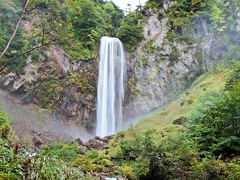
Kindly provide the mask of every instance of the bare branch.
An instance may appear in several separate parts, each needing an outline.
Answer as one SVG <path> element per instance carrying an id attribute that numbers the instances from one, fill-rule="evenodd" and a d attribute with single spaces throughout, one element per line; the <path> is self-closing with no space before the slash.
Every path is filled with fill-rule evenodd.
<path id="1" fill-rule="evenodd" d="M 23 56 L 28 54 L 37 49 L 39 49 L 43 47 L 47 46 L 51 43 L 47 44 L 42 44 L 38 46 L 36 46 L 30 49 L 15 57 L 11 59 L 6 62 L 1 64 L 0 67 L 0 72 L 2 72 L 7 66 L 11 64 L 17 59 Z"/>
<path id="2" fill-rule="evenodd" d="M 7 51 L 15 36 L 18 30 L 19 26 L 20 25 L 23 18 L 26 12 L 27 7 L 30 0 L 26 0 L 22 14 L 19 19 L 17 23 L 14 31 L 12 35 L 9 40 L 4 49 L 0 55 L 0 59 L 2 58 Z"/>

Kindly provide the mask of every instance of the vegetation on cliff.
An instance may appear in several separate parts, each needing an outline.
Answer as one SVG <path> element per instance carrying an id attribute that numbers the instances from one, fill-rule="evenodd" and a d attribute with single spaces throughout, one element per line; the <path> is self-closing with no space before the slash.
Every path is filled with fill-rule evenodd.
<path id="1" fill-rule="evenodd" d="M 97 179 L 101 176 L 114 177 L 118 176 L 130 179 L 220 179 L 234 180 L 240 179 L 240 64 L 238 60 L 215 67 L 213 71 L 205 74 L 198 78 L 186 92 L 164 107 L 143 118 L 132 128 L 126 131 L 120 132 L 113 137 L 97 138 L 84 144 L 79 140 L 72 142 L 59 142 L 36 148 L 32 144 L 28 147 L 15 140 L 10 129 L 9 117 L 0 109 L 0 179 Z M 167 34 L 167 39 L 170 43 L 173 50 L 172 54 L 168 55 L 169 61 L 176 62 L 179 58 L 179 53 L 175 46 L 179 41 L 190 45 L 199 40 L 188 36 L 188 32 L 195 29 L 199 21 L 203 20 L 209 23 L 217 41 L 222 42 L 211 48 L 209 53 L 210 59 L 230 60 L 239 59 L 239 36 L 234 29 L 236 25 L 233 21 L 237 16 L 236 8 L 239 0 L 214 0 L 210 1 L 202 0 L 185 0 L 179 1 L 149 0 L 145 7 L 140 7 L 135 11 L 124 16 L 123 12 L 113 3 L 100 0 L 32 0 L 29 4 L 22 24 L 8 50 L 0 62 L 0 70 L 4 75 L 12 71 L 18 75 L 24 74 L 24 69 L 29 56 L 36 65 L 40 61 L 47 64 L 46 53 L 50 47 L 60 47 L 75 62 L 80 63 L 80 70 L 64 73 L 54 71 L 43 71 L 51 68 L 44 66 L 41 79 L 31 93 L 30 97 L 34 97 L 35 103 L 44 108 L 53 110 L 61 104 L 64 111 L 70 105 L 62 101 L 64 96 L 73 96 L 80 101 L 84 101 L 81 106 L 86 106 L 87 97 L 96 95 L 96 64 L 83 64 L 94 60 L 100 37 L 106 35 L 119 37 L 125 44 L 128 50 L 135 51 L 144 39 L 144 23 L 147 18 L 149 7 L 158 14 L 159 21 L 164 16 L 168 18 L 170 30 Z M 3 49 L 14 29 L 14 25 L 21 14 L 24 5 L 16 0 L 0 0 L 0 49 Z M 148 54 L 160 53 L 162 47 L 154 47 L 151 41 L 147 41 L 143 47 Z M 127 84 L 132 93 L 136 95 L 138 90 L 133 87 L 137 79 L 133 75 Z M 143 67 L 147 69 L 148 65 L 148 58 L 141 57 Z M 163 12 L 162 7 L 167 1 L 171 5 Z M 74 91 L 71 95 L 67 93 Z"/>
<path id="2" fill-rule="evenodd" d="M 105 35 L 114 36 L 120 24 L 120 22 L 123 16 L 123 12 L 114 4 L 110 2 L 86 0 L 70 1 L 67 0 L 63 2 L 58 0 L 49 1 L 41 0 L 30 0 L 26 12 L 24 15 L 24 21 L 18 30 L 14 40 L 9 49 L 1 61 L 3 66 L 6 60 L 9 69 L 20 74 L 23 73 L 23 69 L 26 62 L 26 57 L 32 55 L 39 49 L 44 49 L 52 45 L 56 45 L 63 48 L 71 57 L 77 60 L 85 60 L 96 56 L 96 50 L 98 42 L 101 36 Z M 1 22 L 0 47 L 3 48 L 14 28 L 14 22 L 18 17 L 20 11 L 21 13 L 23 4 L 14 1 L 6 2 L 3 0 L 1 2 Z M 12 63 L 8 61 L 16 57 Z"/>
<path id="3" fill-rule="evenodd" d="M 112 138 L 100 140 L 97 138 L 87 143 L 83 143 L 78 141 L 72 143 L 62 142 L 42 146 L 38 151 L 33 151 L 32 147 L 25 147 L 14 140 L 9 134 L 8 117 L 1 110 L 0 123 L 0 158 L 1 162 L 0 169 L 0 177 L 4 179 L 20 179 L 24 178 L 47 179 L 59 179 L 63 178 L 72 179 L 76 178 L 89 179 L 97 179 L 101 174 L 110 177 L 125 177 L 129 179 L 173 179 L 183 177 L 189 179 L 209 179 L 213 178 L 226 179 L 239 179 L 240 164 L 239 153 L 239 125 L 238 121 L 239 101 L 239 61 L 228 65 L 217 68 L 214 72 L 203 75 L 195 81 L 190 89 L 176 100 L 154 114 L 143 119 L 133 128 L 125 132 L 120 132 Z"/>

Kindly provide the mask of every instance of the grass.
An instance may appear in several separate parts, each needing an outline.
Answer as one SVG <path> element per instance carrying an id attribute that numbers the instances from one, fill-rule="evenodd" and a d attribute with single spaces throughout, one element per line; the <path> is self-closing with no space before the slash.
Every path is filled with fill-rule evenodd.
<path id="1" fill-rule="evenodd" d="M 185 92 L 181 94 L 174 100 L 168 104 L 161 108 L 147 115 L 142 117 L 135 126 L 126 131 L 120 132 L 115 136 L 109 146 L 109 153 L 112 157 L 116 156 L 121 149 L 120 144 L 122 141 L 117 140 L 120 135 L 124 135 L 123 140 L 129 140 L 133 139 L 137 136 L 145 136 L 150 130 L 151 137 L 155 144 L 161 145 L 164 144 L 169 144 L 173 143 L 178 145 L 178 140 L 182 138 L 181 136 L 184 129 L 184 124 L 179 125 L 172 123 L 176 120 L 183 119 L 186 121 L 192 116 L 197 109 L 201 107 L 203 97 L 213 92 L 219 91 L 224 88 L 227 80 L 230 76 L 234 70 L 234 67 L 240 64 L 240 61 L 234 61 L 218 64 L 213 71 L 204 74 L 197 78 L 192 84 Z"/>
<path id="2" fill-rule="evenodd" d="M 177 137 L 183 129 L 184 125 L 176 125 L 172 123 L 178 119 L 183 117 L 187 120 L 197 109 L 200 106 L 202 97 L 212 92 L 221 90 L 225 85 L 225 83 L 228 78 L 233 70 L 233 68 L 230 68 L 227 63 L 227 67 L 220 64 L 213 72 L 206 73 L 201 76 L 194 81 L 190 88 L 183 93 L 178 96 L 175 100 L 171 102 L 167 105 L 151 113 L 140 119 L 136 125 L 125 132 L 119 132 L 125 134 L 124 137 L 125 140 L 133 138 L 136 135 L 144 135 L 146 131 L 150 131 L 155 143 L 160 144 L 166 140 L 170 137 Z M 113 156 L 120 150 L 119 143 L 115 142 L 110 146 L 109 154 Z"/>
<path id="3" fill-rule="evenodd" d="M 202 97 L 209 93 L 213 91 L 217 91 L 224 87 L 226 79 L 231 74 L 231 69 L 222 67 L 213 72 L 204 74 L 197 79 L 187 91 L 174 101 L 162 108 L 144 117 L 138 122 L 134 128 L 138 132 L 144 132 L 148 130 L 152 130 L 158 132 L 164 130 L 170 131 L 168 129 L 180 130 L 182 126 L 176 125 L 171 124 L 176 120 L 183 117 L 186 118 L 190 117 L 192 113 L 196 110 L 201 101 L 201 97 Z"/>

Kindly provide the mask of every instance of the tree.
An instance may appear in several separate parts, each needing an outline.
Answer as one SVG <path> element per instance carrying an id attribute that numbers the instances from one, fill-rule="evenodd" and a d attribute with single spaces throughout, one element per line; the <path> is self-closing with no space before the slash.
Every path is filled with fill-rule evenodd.
<path id="1" fill-rule="evenodd" d="M 7 51 L 15 36 L 19 28 L 19 26 L 21 23 L 24 16 L 25 16 L 28 5 L 28 4 L 30 0 L 26 0 L 24 6 L 22 14 L 19 19 L 17 23 L 13 33 L 8 41 L 8 42 L 5 47 L 3 51 L 2 51 L 0 55 L 0 59 L 2 58 Z"/>
<path id="2" fill-rule="evenodd" d="M 140 42 L 143 40 L 144 36 L 143 30 L 143 26 L 139 24 L 139 20 L 141 17 L 140 13 L 136 11 L 136 12 L 129 13 L 127 16 L 125 16 L 121 23 L 121 24 L 118 31 L 117 36 L 118 37 L 124 42 L 129 50 L 134 51 Z"/>
<path id="3" fill-rule="evenodd" d="M 199 108 L 195 114 L 191 119 L 189 123 L 188 130 L 190 137 L 199 149 L 201 153 L 212 153 L 216 155 L 222 154 L 226 156 L 235 155 L 240 155 L 240 83 L 238 82 L 232 85 L 232 89 L 229 91 L 219 91 L 221 92 L 211 94 L 204 98 L 204 102 Z"/>

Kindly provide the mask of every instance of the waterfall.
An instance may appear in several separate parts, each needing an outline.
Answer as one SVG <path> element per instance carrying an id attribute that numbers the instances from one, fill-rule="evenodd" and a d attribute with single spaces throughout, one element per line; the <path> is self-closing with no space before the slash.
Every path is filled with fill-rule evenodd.
<path id="1" fill-rule="evenodd" d="M 102 37 L 101 40 L 100 54 L 99 71 L 98 89 L 97 102 L 97 118 L 96 135 L 101 137 L 114 134 L 115 133 L 122 128 L 122 105 L 124 97 L 124 90 L 125 68 L 125 58 L 124 49 L 122 44 L 120 40 L 116 38 L 106 37 Z"/>

